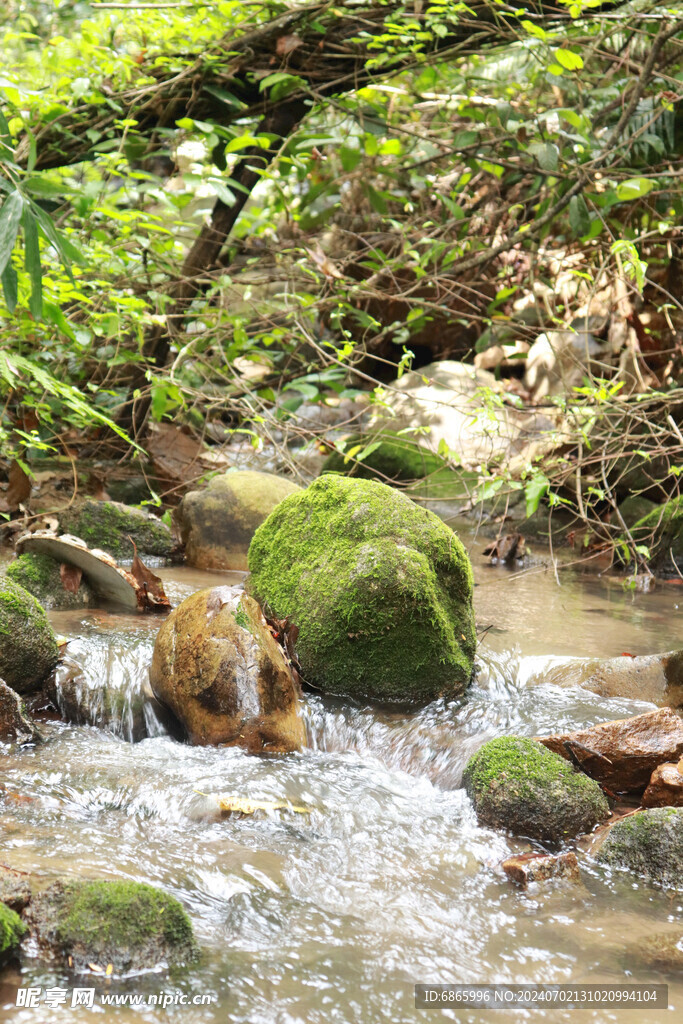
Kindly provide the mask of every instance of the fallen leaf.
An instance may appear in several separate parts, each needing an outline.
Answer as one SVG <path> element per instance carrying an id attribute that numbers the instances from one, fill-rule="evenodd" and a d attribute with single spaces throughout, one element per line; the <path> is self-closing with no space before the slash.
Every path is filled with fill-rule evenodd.
<path id="1" fill-rule="evenodd" d="M 303 44 L 303 40 L 296 34 L 282 35 L 277 39 L 276 46 L 276 54 L 279 56 L 285 56 L 297 49 Z"/>
<path id="2" fill-rule="evenodd" d="M 315 264 L 327 278 L 343 279 L 343 275 L 339 270 L 335 263 L 325 254 L 319 244 L 316 244 L 315 248 L 306 247 L 306 251 Z"/>
<path id="3" fill-rule="evenodd" d="M 11 464 L 8 477 L 8 486 L 4 494 L 0 495 L 0 510 L 7 512 L 15 511 L 30 498 L 32 484 L 30 479 L 15 459 Z"/>
<path id="4" fill-rule="evenodd" d="M 287 801 L 256 801 L 234 796 L 219 796 L 208 794 L 195 790 L 199 795 L 213 797 L 221 811 L 225 814 L 236 814 L 244 816 L 251 815 L 260 810 L 265 811 L 288 810 L 298 814 L 305 814 L 310 813 L 311 809 L 303 806 L 293 804 Z"/>
<path id="5" fill-rule="evenodd" d="M 82 569 L 76 566 L 62 563 L 60 565 L 60 575 L 63 586 L 65 590 L 74 594 L 78 592 L 82 577 Z"/>
<path id="6" fill-rule="evenodd" d="M 134 550 L 134 557 L 131 569 L 131 574 L 143 590 L 147 599 L 149 607 L 170 607 L 170 603 L 165 593 L 162 580 L 149 569 L 138 556 L 136 543 L 128 536 Z"/>

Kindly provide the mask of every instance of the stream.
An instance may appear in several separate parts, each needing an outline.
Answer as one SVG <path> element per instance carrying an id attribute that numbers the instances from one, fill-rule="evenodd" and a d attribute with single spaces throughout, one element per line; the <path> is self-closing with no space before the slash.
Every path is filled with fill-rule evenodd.
<path id="1" fill-rule="evenodd" d="M 81 978 L 31 959 L 0 974 L 0 1018 L 24 1024 L 63 1020 L 159 1021 L 339 1024 L 432 1020 L 609 1022 L 623 1019 L 623 1010 L 539 1010 L 414 1009 L 415 982 L 669 983 L 669 1010 L 682 1014 L 683 983 L 675 977 L 639 972 L 624 954 L 625 944 L 681 925 L 683 896 L 664 893 L 583 859 L 581 884 L 550 884 L 525 893 L 508 882 L 499 865 L 504 858 L 531 845 L 478 826 L 460 782 L 463 765 L 484 739 L 511 732 L 528 736 L 563 731 L 652 709 L 643 701 L 608 699 L 561 683 L 561 658 L 655 653 L 683 646 L 673 624 L 680 615 L 683 587 L 664 583 L 653 593 L 632 595 L 614 580 L 565 568 L 558 584 L 551 568 L 520 573 L 484 565 L 481 540 L 464 529 L 476 575 L 475 605 L 481 638 L 477 679 L 465 698 L 407 714 L 363 708 L 309 694 L 304 699 L 309 748 L 298 754 L 262 759 L 231 749 L 192 747 L 173 740 L 149 707 L 143 712 L 147 739 L 129 742 L 160 619 L 98 610 L 51 614 L 54 630 L 70 639 L 69 655 L 84 668 L 83 685 L 97 691 L 105 681 L 123 696 L 105 728 L 49 722 L 42 725 L 48 743 L 0 753 L 5 791 L 0 807 L 4 864 L 48 877 L 128 878 L 157 885 L 181 900 L 192 919 L 203 956 L 198 966 L 174 976 L 152 972 L 125 979 Z M 100 992 L 209 996 L 209 1006 L 16 1008 L 17 985 L 43 987 L 93 986 Z M 241 580 L 243 574 L 211 573 L 177 567 L 158 570 L 174 605 L 200 587 Z M 220 795 L 286 802 L 304 810 L 221 818 L 215 798 Z M 667 1011 L 640 1008 L 636 1019 L 644 1024 L 662 1020 Z"/>

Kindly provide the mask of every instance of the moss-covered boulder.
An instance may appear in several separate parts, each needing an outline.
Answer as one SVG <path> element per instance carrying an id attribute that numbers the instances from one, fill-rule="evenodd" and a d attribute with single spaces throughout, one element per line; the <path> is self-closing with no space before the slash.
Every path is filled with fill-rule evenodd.
<path id="1" fill-rule="evenodd" d="M 361 479 L 375 479 L 389 484 L 398 483 L 414 499 L 428 499 L 432 501 L 457 502 L 469 505 L 474 498 L 479 476 L 471 470 L 455 469 L 443 458 L 412 438 L 385 432 L 364 437 L 359 435 L 348 438 L 342 451 L 332 451 L 323 464 L 322 473 L 336 473 Z"/>
<path id="2" fill-rule="evenodd" d="M 287 618 L 299 629 L 296 650 L 304 678 L 327 693 L 383 702 L 424 703 L 443 695 L 457 695 L 465 689 L 472 675 L 475 641 L 472 601 L 472 570 L 466 553 L 457 536 L 432 513 L 420 507 L 399 492 L 381 483 L 327 474 L 303 491 L 284 499 L 255 534 L 249 552 L 249 590 L 278 620 Z"/>
<path id="3" fill-rule="evenodd" d="M 41 952 L 52 955 L 66 965 L 72 963 L 75 971 L 86 971 L 94 965 L 104 968 L 111 964 L 117 973 L 152 969 L 162 965 L 179 966 L 193 962 L 198 954 L 190 921 L 180 903 L 170 895 L 148 885 L 127 881 L 79 881 L 57 882 L 41 892 L 35 892 L 24 914 L 24 920 Z"/>
<path id="4" fill-rule="evenodd" d="M 61 531 L 78 537 L 85 541 L 89 547 L 106 551 L 117 559 L 132 559 L 134 554 L 130 539 L 134 540 L 139 553 L 163 557 L 170 556 L 174 547 L 171 531 L 160 519 L 151 513 L 116 502 L 87 499 L 81 503 L 60 514 L 59 518 Z"/>
<path id="5" fill-rule="evenodd" d="M 11 688 L 19 693 L 31 692 L 39 687 L 57 663 L 59 654 L 55 636 L 43 608 L 26 589 L 5 576 L 0 578 L 0 676 Z"/>
<path id="6" fill-rule="evenodd" d="M 185 599 L 163 624 L 156 638 L 149 680 L 155 697 L 176 716 L 192 743 L 206 745 L 217 744 L 242 747 L 251 753 L 282 753 L 300 749 L 305 743 L 305 731 L 300 711 L 299 688 L 285 657 L 269 630 L 258 605 L 242 591 L 225 586 L 201 590 Z"/>
<path id="7" fill-rule="evenodd" d="M 178 509 L 178 518 L 187 563 L 197 568 L 210 569 L 246 570 L 249 546 L 256 530 L 281 500 L 301 490 L 296 484 L 275 474 L 249 470 L 235 470 L 214 477 L 206 488 L 200 491 L 192 491 L 185 495 Z"/>
<path id="8" fill-rule="evenodd" d="M 497 738 L 486 743 L 467 763 L 463 777 L 464 786 L 473 803 L 480 823 L 534 839 L 558 843 L 589 831 L 598 823 L 607 819 L 610 813 L 607 800 L 596 782 L 575 770 L 570 763 L 535 740 L 511 736 Z"/>
<path id="9" fill-rule="evenodd" d="M 94 604 L 94 595 L 86 581 L 82 578 L 76 592 L 66 589 L 62 580 L 59 562 L 46 554 L 28 552 L 18 556 L 7 568 L 7 576 L 30 592 L 47 610 L 65 610 L 84 607 Z"/>
<path id="10" fill-rule="evenodd" d="M 598 861 L 611 866 L 627 869 L 653 883 L 667 887 L 683 888 L 683 807 L 655 807 L 621 818 L 610 829 L 598 853 Z"/>
<path id="11" fill-rule="evenodd" d="M 634 525 L 659 507 L 653 502 L 639 495 L 630 495 L 619 504 L 619 512 L 627 527 L 631 529 Z M 618 519 L 614 518 L 614 522 L 618 524 Z"/>
<path id="12" fill-rule="evenodd" d="M 3 903 L 0 903 L 0 964 L 5 964 L 17 948 L 27 929 L 18 914 Z"/>

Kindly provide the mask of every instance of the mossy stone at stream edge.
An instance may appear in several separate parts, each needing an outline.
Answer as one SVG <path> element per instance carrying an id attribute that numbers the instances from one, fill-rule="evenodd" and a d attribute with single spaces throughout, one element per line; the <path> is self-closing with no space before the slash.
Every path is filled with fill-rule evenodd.
<path id="1" fill-rule="evenodd" d="M 356 435 L 347 439 L 344 452 L 334 451 L 329 454 L 322 467 L 322 474 L 335 473 L 360 479 L 375 479 L 389 484 L 393 482 L 404 484 L 405 490 L 411 497 L 461 503 L 469 506 L 480 479 L 474 471 L 451 467 L 448 461 L 413 439 L 400 435 L 385 432 L 378 435 Z M 351 454 L 358 448 L 356 455 L 368 448 L 368 453 L 360 462 Z"/>
<path id="2" fill-rule="evenodd" d="M 118 559 L 132 559 L 134 554 L 130 539 L 134 541 L 140 554 L 169 557 L 174 547 L 170 529 L 153 514 L 115 502 L 87 499 L 82 503 L 62 513 L 59 518 L 61 531 L 81 538 L 92 548 L 103 550 Z"/>
<path id="3" fill-rule="evenodd" d="M 4 963 L 8 959 L 12 952 L 19 944 L 27 929 L 18 914 L 3 903 L 0 903 L 0 963 Z"/>
<path id="4" fill-rule="evenodd" d="M 596 857 L 600 863 L 629 870 L 651 882 L 662 886 L 683 889 L 683 807 L 661 807 L 644 810 L 620 819 L 610 829 Z"/>
<path id="5" fill-rule="evenodd" d="M 472 605 L 472 568 L 460 540 L 437 517 L 397 491 L 380 483 L 326 474 L 302 491 L 283 500 L 257 531 L 249 549 L 249 591 L 275 618 L 288 619 L 299 628 L 296 649 L 304 679 L 326 692 L 364 700 L 421 704 L 443 695 L 455 696 L 465 689 L 471 679 L 476 641 Z"/>
<path id="6" fill-rule="evenodd" d="M 14 561 L 9 564 L 6 571 L 7 577 L 25 588 L 48 610 L 66 610 L 91 605 L 95 600 L 89 585 L 82 578 L 76 594 L 64 588 L 60 573 L 60 563 L 46 554 L 38 552 L 28 552 L 18 556 Z"/>
<path id="7" fill-rule="evenodd" d="M 589 831 L 598 823 L 609 818 L 609 805 L 598 784 L 573 768 L 569 762 L 534 740 L 512 736 L 497 738 L 486 743 L 467 763 L 463 777 L 465 788 L 473 803 L 480 823 L 534 839 L 558 843 Z"/>
<path id="8" fill-rule="evenodd" d="M 677 563 L 683 558 L 683 496 L 679 496 L 662 505 L 657 505 L 629 528 L 635 543 L 647 545 L 650 550 L 650 562 L 653 567 L 660 570 L 673 569 L 671 565 L 671 555 Z"/>
<path id="9" fill-rule="evenodd" d="M 26 693 L 38 688 L 57 663 L 59 653 L 55 636 L 42 606 L 26 589 L 6 576 L 0 578 L 0 677 L 13 689 L 19 693 Z"/>
<path id="10" fill-rule="evenodd" d="M 83 970 L 93 963 L 104 968 L 111 963 L 117 972 L 147 970 L 164 963 L 170 966 L 180 966 L 195 961 L 198 953 L 190 920 L 179 902 L 168 894 L 149 885 L 123 880 L 106 881 L 61 881 L 34 895 L 24 915 L 32 935 L 41 947 L 48 949 L 67 963 L 71 957 L 75 970 Z"/>

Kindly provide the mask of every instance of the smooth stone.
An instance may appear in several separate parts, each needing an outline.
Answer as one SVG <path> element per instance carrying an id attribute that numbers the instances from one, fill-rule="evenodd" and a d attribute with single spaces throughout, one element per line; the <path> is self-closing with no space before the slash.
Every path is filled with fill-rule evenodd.
<path id="1" fill-rule="evenodd" d="M 661 763 L 653 772 L 648 786 L 643 795 L 641 801 L 642 807 L 677 806 L 683 806 L 683 775 L 680 770 L 681 763 Z"/>
<path id="2" fill-rule="evenodd" d="M 255 531 L 279 503 L 286 497 L 301 490 L 295 483 L 278 475 L 252 470 L 236 470 L 214 477 L 206 488 L 200 491 L 191 491 L 184 496 L 177 513 L 185 552 L 186 563 L 197 568 L 246 570 L 248 549 Z"/>
<path id="3" fill-rule="evenodd" d="M 241 591 L 225 586 L 201 590 L 185 599 L 163 624 L 156 638 L 149 680 L 155 697 L 172 712 L 185 729 L 192 744 L 239 746 L 251 753 L 278 753 L 298 750 L 305 745 L 305 730 L 300 712 L 300 690 L 284 654 L 272 635 L 256 602 Z"/>

